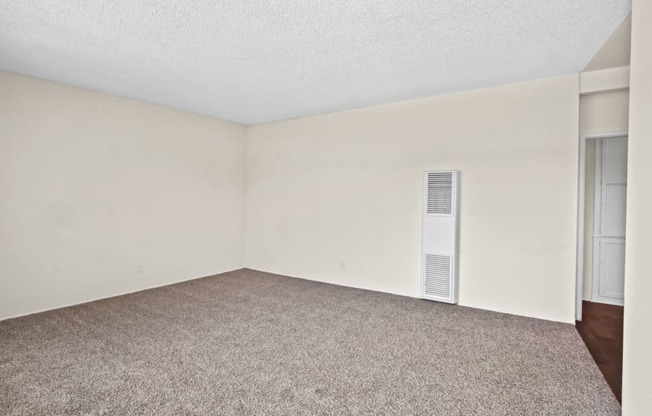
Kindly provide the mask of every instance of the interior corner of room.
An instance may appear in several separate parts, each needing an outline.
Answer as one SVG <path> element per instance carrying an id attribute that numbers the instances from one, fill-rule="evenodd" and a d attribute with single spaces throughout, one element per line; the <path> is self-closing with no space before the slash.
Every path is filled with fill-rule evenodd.
<path id="1" fill-rule="evenodd" d="M 646 382 L 652 369 L 652 333 L 650 329 L 649 219 L 652 136 L 652 53 L 652 2 L 634 0 L 631 14 L 613 25 L 581 69 L 386 102 L 349 98 L 349 108 L 326 100 L 320 106 L 290 90 L 268 95 L 214 96 L 193 102 L 190 95 L 163 89 L 148 100 L 67 82 L 64 69 L 50 69 L 51 79 L 0 64 L 0 380 L 0 410 L 12 415 L 83 411 L 184 413 L 264 414 L 385 411 L 396 414 L 427 412 L 536 412 L 639 416 L 652 406 Z M 251 99 L 251 114 L 225 111 L 230 121 L 191 108 L 235 107 Z M 0 52 L 26 67 L 34 62 L 10 48 L 9 35 Z M 306 106 L 283 117 L 273 102 L 284 99 Z M 117 74 L 96 85 L 121 84 Z M 506 391 L 524 379 L 522 394 Z M 88 63 L 89 80 L 102 72 Z M 262 78 L 249 77 L 253 90 Z M 452 397 L 468 389 L 469 398 Z M 89 386 L 70 381 L 73 374 Z M 419 374 L 419 365 L 433 374 Z"/>

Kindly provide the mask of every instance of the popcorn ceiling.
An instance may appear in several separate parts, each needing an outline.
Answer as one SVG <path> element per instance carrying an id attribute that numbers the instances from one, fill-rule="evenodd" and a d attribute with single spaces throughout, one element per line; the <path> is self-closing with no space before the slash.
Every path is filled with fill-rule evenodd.
<path id="1" fill-rule="evenodd" d="M 37 77 L 245 124 L 266 122 L 579 72 L 630 12 L 630 0 L 530 0 L 380 1 L 376 0 L 326 1 L 249 0 L 245 1 L 113 0 L 0 0 L 0 69 Z"/>

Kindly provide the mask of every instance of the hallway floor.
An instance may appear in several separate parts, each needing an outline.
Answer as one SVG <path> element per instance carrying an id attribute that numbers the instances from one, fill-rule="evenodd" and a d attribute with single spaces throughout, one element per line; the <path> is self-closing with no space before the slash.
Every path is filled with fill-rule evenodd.
<path id="1" fill-rule="evenodd" d="M 576 323 L 578 332 L 586 344 L 590 352 L 619 402 L 621 401 L 622 379 L 623 333 L 623 320 L 624 308 L 619 306 L 583 301 L 582 320 Z"/>

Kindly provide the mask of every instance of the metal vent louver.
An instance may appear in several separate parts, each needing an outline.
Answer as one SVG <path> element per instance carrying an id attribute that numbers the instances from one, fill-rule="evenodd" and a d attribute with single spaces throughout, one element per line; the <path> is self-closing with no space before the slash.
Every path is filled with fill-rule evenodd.
<path id="1" fill-rule="evenodd" d="M 426 253 L 425 256 L 425 271 L 424 294 L 429 297 L 448 299 L 451 299 L 451 284 L 452 256 L 433 254 Z"/>
<path id="2" fill-rule="evenodd" d="M 451 215 L 453 207 L 453 176 L 452 172 L 429 172 L 427 175 L 427 215 Z"/>

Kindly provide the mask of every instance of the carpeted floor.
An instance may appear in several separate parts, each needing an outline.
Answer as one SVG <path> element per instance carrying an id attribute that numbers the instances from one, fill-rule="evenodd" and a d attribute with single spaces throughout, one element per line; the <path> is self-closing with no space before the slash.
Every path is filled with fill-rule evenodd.
<path id="1" fill-rule="evenodd" d="M 573 326 L 302 280 L 247 270 L 242 270 L 165 287 L 0 322 L 0 415 L 337 415 L 341 414 L 434 415 L 619 415 L 620 407 Z"/>

